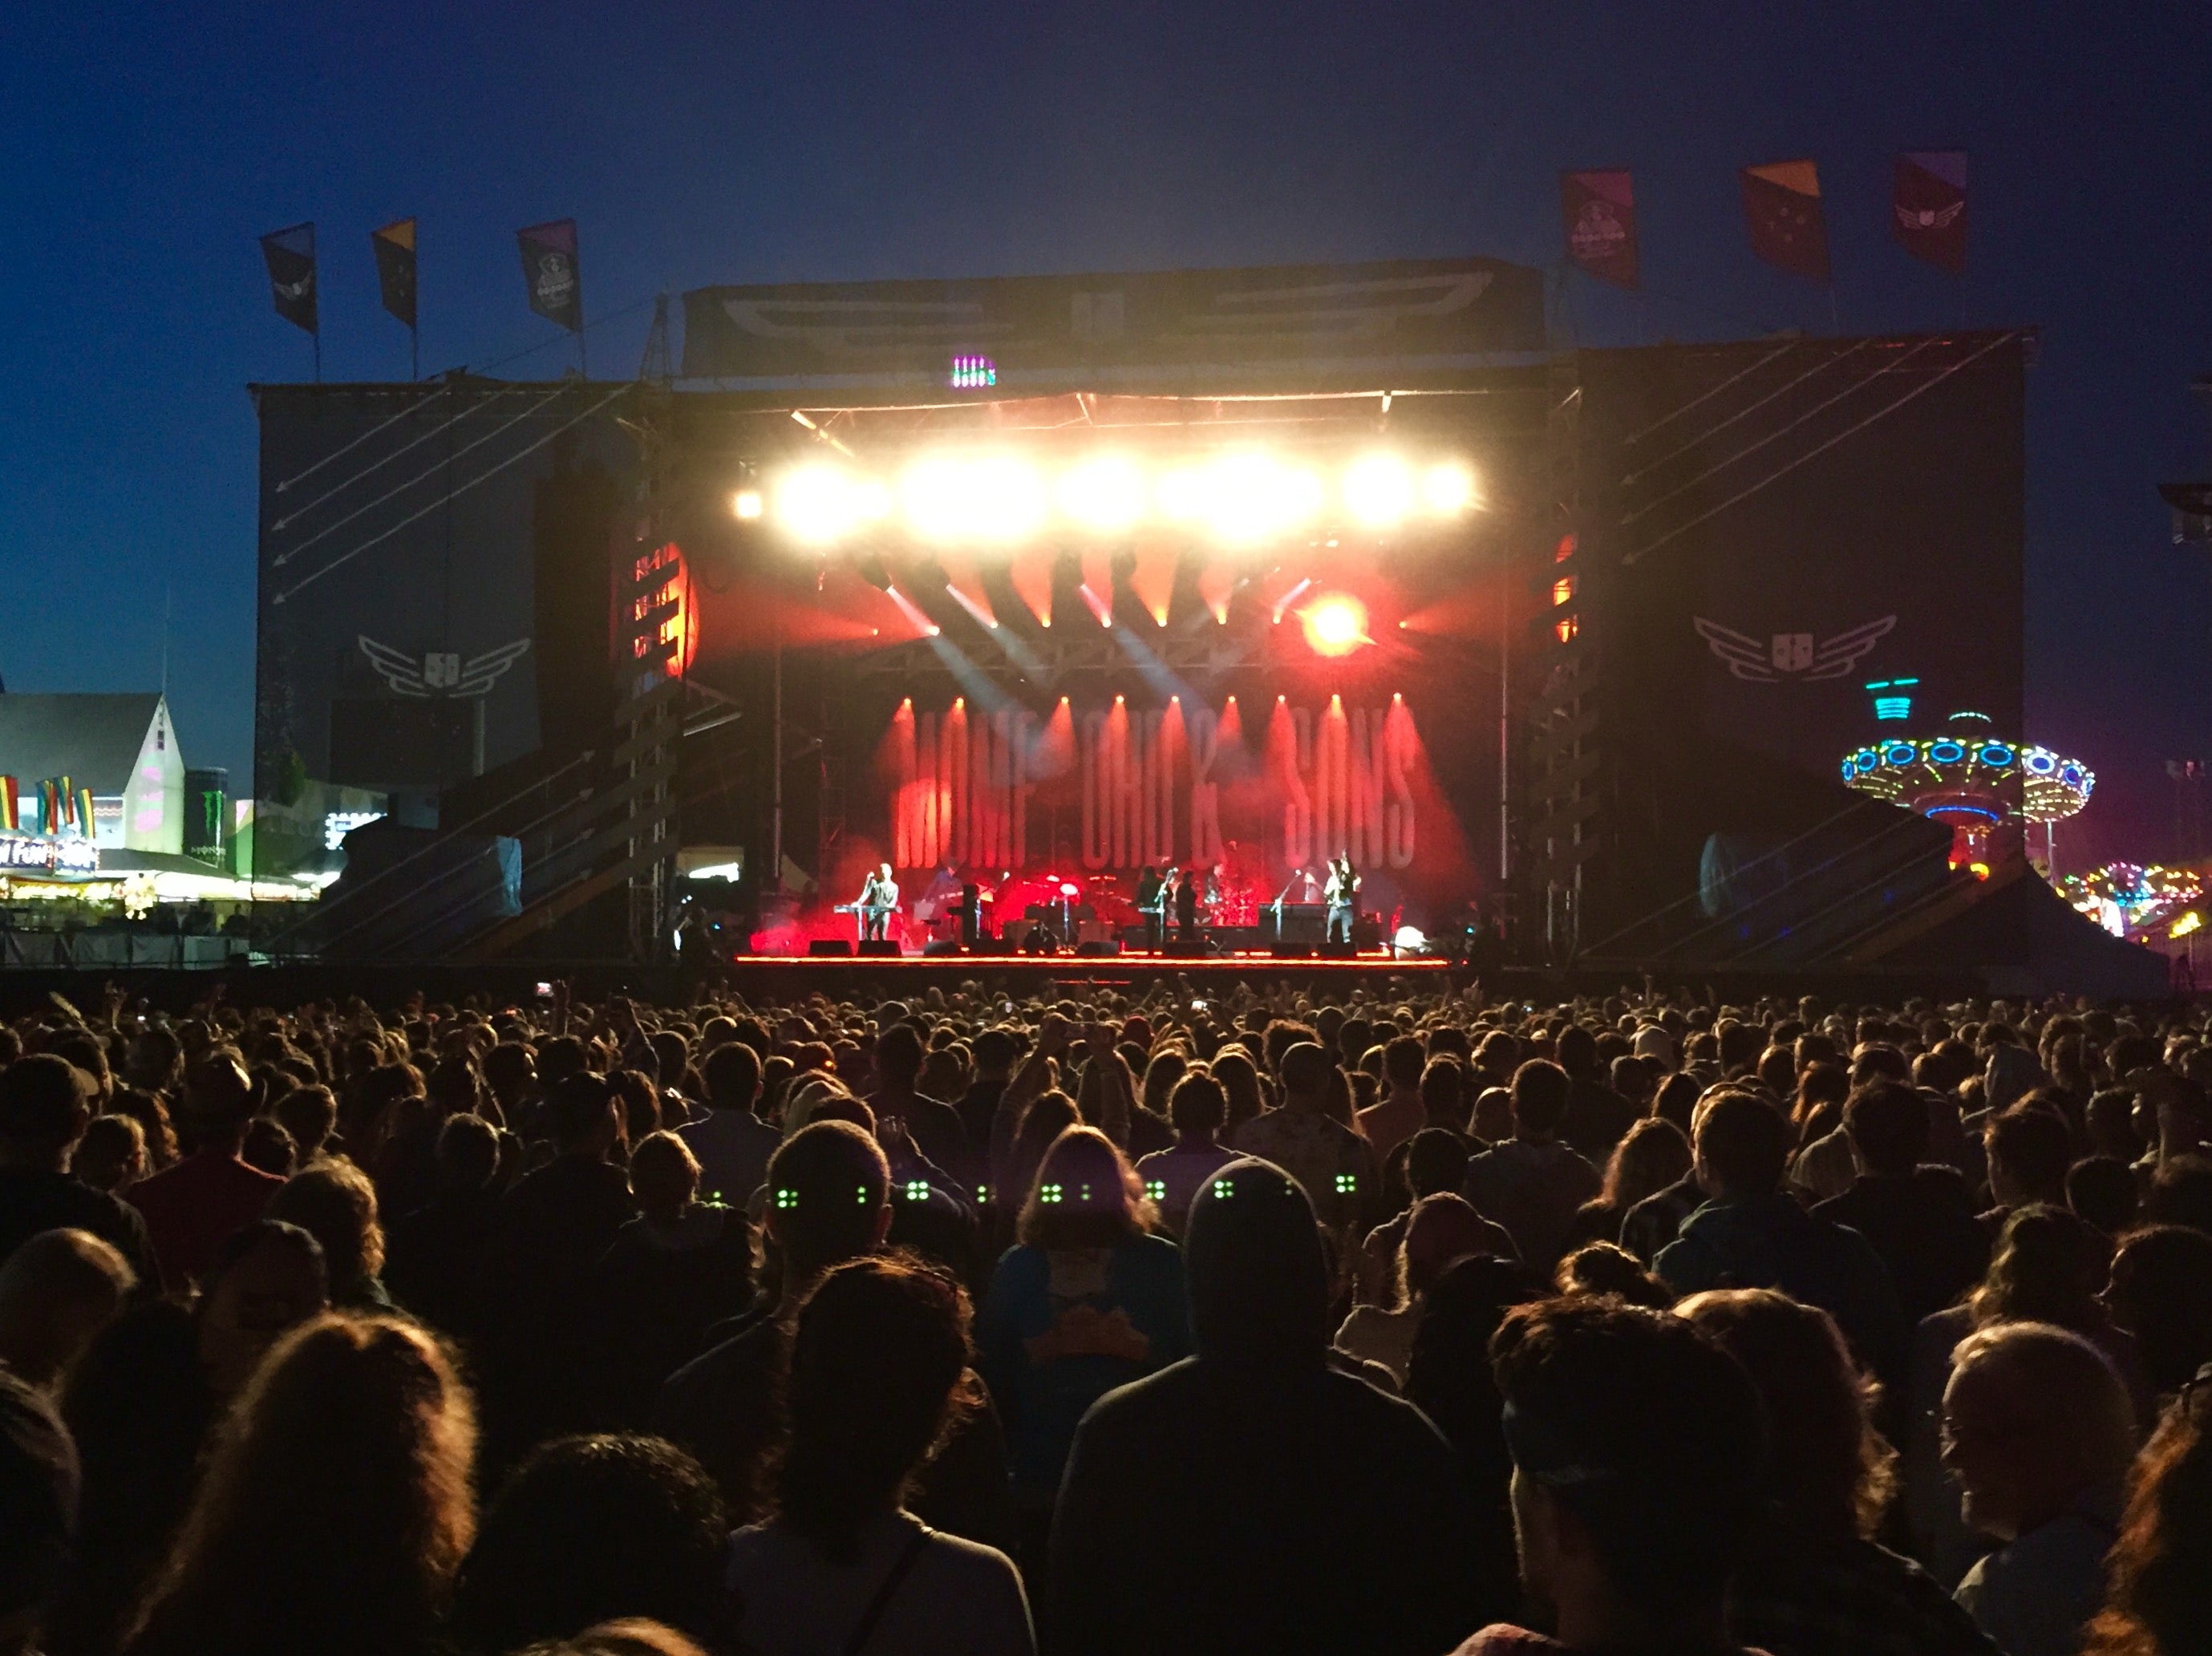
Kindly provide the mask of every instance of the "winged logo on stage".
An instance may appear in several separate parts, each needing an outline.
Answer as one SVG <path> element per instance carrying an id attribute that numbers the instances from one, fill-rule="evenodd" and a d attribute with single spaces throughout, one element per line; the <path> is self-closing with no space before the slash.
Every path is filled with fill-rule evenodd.
<path id="1" fill-rule="evenodd" d="M 1816 643 L 1811 633 L 1777 633 L 1765 643 L 1704 617 L 1694 618 L 1694 627 L 1735 678 L 1752 682 L 1811 682 L 1834 679 L 1847 675 L 1897 624 L 1894 613 L 1854 628 Z"/>
<path id="2" fill-rule="evenodd" d="M 360 649 L 387 687 L 398 695 L 414 698 L 480 697 L 486 695 L 506 672 L 530 649 L 532 640 L 524 638 L 465 659 L 456 652 L 428 652 L 418 657 L 362 635 L 356 635 Z"/>
<path id="3" fill-rule="evenodd" d="M 1907 230 L 1922 231 L 1948 228 L 1964 210 L 1965 200 L 1963 197 L 1938 208 L 1909 207 L 1899 203 L 1894 209 L 1898 222 Z"/>

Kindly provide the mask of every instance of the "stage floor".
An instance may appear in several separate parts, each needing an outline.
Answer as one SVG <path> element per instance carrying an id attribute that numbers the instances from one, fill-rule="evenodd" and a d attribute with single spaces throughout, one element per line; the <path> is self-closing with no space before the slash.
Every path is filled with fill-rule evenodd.
<path id="1" fill-rule="evenodd" d="M 1185 979 L 1193 984 L 1312 984 L 1321 992 L 1346 992 L 1357 985 L 1373 992 L 1399 978 L 1434 993 L 1452 985 L 1454 968 L 1441 959 L 1395 959 L 1380 950 L 1346 959 L 1251 954 L 1205 957 L 1151 955 L 1023 956 L 994 955 L 881 957 L 748 956 L 734 959 L 716 975 L 740 992 L 786 998 L 816 992 L 842 999 L 977 981 L 1033 994 L 1051 982 L 1142 987 L 1161 980 Z"/>

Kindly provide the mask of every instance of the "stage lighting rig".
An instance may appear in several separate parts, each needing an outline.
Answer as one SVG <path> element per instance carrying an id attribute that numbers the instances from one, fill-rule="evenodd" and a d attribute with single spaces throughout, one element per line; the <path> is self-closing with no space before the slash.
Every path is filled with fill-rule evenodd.
<path id="1" fill-rule="evenodd" d="M 1463 459 L 1382 451 L 1358 455 L 1344 464 L 1248 447 L 1146 462 L 1123 451 L 1105 450 L 1048 464 L 1001 449 L 973 454 L 940 452 L 917 458 L 893 479 L 877 477 L 856 463 L 811 459 L 735 500 L 738 517 L 762 519 L 794 543 L 822 551 L 880 526 L 918 543 L 1018 548 L 1060 527 L 1096 539 L 1123 537 L 1151 523 L 1188 528 L 1231 555 L 1338 525 L 1379 533 L 1456 520 L 1481 504 L 1475 474 Z"/>

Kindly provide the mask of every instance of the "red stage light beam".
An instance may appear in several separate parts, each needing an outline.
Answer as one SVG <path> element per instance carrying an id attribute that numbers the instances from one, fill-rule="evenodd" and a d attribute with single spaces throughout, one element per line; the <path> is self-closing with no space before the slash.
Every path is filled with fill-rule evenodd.
<path id="1" fill-rule="evenodd" d="M 1159 627 L 1164 627 L 1168 622 L 1176 574 L 1176 551 L 1173 544 L 1155 539 L 1139 542 L 1135 553 L 1135 563 L 1129 582 L 1130 589 Z"/>
<path id="2" fill-rule="evenodd" d="M 1236 584 L 1236 570 L 1227 561 L 1217 559 L 1207 561 L 1198 576 L 1197 591 L 1218 624 L 1226 624 L 1231 598 Z"/>
<path id="3" fill-rule="evenodd" d="M 1041 626 L 1048 628 L 1052 623 L 1053 573 L 1054 554 L 1048 548 L 1024 549 L 1013 555 L 1008 571 L 1015 591 Z"/>

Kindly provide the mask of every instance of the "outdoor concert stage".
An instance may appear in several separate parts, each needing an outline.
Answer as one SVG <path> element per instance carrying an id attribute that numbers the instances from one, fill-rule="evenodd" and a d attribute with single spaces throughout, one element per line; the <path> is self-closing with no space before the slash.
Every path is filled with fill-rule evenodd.
<path id="1" fill-rule="evenodd" d="M 596 961 L 645 974 L 666 962 L 678 914 L 696 911 L 761 981 L 932 981 L 969 974 L 1437 972 L 1415 962 L 967 957 L 821 962 L 809 945 L 844 936 L 870 871 L 894 870 L 908 943 L 959 936 L 955 905 L 1008 939 L 1044 925 L 1065 945 L 1139 937 L 1146 870 L 1178 866 L 1202 889 L 1197 924 L 1253 937 L 1285 906 L 1319 913 L 1324 861 L 1349 858 L 1369 937 L 1482 936 L 1517 964 L 1612 974 L 2005 973 L 2079 950 L 2078 928 L 2005 889 L 2027 865 L 2010 842 L 1979 878 L 1948 865 L 1949 834 L 1839 779 L 1838 754 L 1881 756 L 1958 715 L 2023 741 L 2024 379 L 2028 330 L 1572 349 L 1547 336 L 1540 271 L 1472 257 L 1328 267 L 703 288 L 685 295 L 682 365 L 633 381 L 263 387 L 263 538 L 252 863 L 257 879 L 327 880 L 319 931 L 270 952 L 359 962 Z M 466 461 L 422 474 L 435 497 L 376 494 L 388 465 L 459 429 Z M 2054 989 L 2091 978 L 2036 967 L 2029 980 Z"/>

